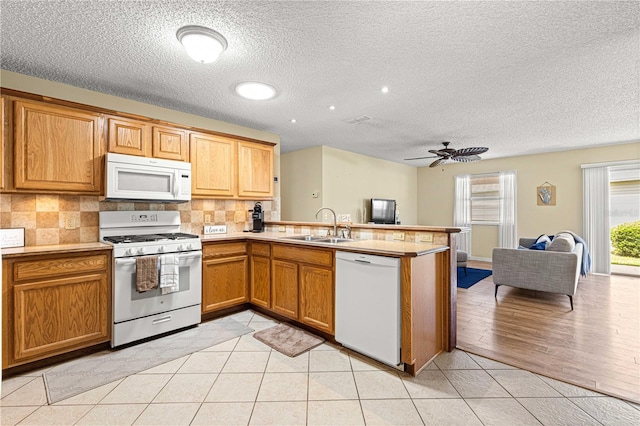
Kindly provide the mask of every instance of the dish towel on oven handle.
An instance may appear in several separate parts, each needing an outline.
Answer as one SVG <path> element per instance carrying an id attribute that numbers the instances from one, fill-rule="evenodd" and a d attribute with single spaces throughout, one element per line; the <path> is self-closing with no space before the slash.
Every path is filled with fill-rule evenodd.
<path id="1" fill-rule="evenodd" d="M 144 256 L 136 258 L 136 290 L 139 292 L 145 292 L 157 288 L 159 284 L 158 275 L 158 256 Z"/>
<path id="2" fill-rule="evenodd" d="M 179 254 L 165 254 L 160 256 L 160 280 L 159 286 L 161 290 L 161 294 L 166 294 L 178 291 L 179 289 Z"/>

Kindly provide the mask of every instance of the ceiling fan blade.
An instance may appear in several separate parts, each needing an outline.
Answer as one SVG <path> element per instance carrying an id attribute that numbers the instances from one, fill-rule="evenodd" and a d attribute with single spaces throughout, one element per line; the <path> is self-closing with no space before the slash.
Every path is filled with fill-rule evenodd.
<path id="1" fill-rule="evenodd" d="M 443 163 L 447 160 L 445 159 L 441 158 L 436 160 L 429 165 L 430 168 L 436 167 L 442 163 Z"/>
<path id="2" fill-rule="evenodd" d="M 477 155 L 468 155 L 466 156 L 454 156 L 453 155 L 452 160 L 459 162 L 470 162 L 482 160 L 480 159 L 482 158 Z"/>
<path id="3" fill-rule="evenodd" d="M 416 160 L 432 158 L 437 158 L 437 156 L 430 156 L 426 157 L 422 157 L 408 158 L 404 159 L 405 161 L 408 160 Z"/>
<path id="4" fill-rule="evenodd" d="M 488 151 L 488 148 L 484 147 L 467 147 L 469 148 L 464 148 L 456 150 L 453 154 L 453 156 L 467 156 L 480 154 L 484 153 Z"/>

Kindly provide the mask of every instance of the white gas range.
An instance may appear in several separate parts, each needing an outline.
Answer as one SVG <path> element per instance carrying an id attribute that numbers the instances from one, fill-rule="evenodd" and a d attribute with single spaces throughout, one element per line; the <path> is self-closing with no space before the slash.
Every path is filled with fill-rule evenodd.
<path id="1" fill-rule="evenodd" d="M 180 232 L 180 211 L 106 211 L 99 213 L 100 227 L 100 240 L 113 246 L 112 290 L 113 312 L 113 322 L 111 346 L 114 347 L 185 327 L 200 323 L 201 313 L 202 257 L 202 246 L 199 236 Z M 157 265 L 157 274 L 162 277 L 164 264 L 177 264 L 176 285 L 169 292 L 159 287 L 140 292 L 137 270 L 143 258 Z"/>

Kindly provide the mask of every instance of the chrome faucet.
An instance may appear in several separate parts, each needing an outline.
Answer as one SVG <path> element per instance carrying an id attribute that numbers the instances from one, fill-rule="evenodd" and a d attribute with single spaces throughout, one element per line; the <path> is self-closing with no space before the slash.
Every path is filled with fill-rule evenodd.
<path id="1" fill-rule="evenodd" d="M 318 214 L 323 210 L 329 210 L 333 215 L 333 234 L 331 234 L 335 237 L 337 237 L 337 223 L 336 214 L 334 210 L 330 208 L 323 207 L 318 210 L 315 215 L 316 219 L 318 218 Z"/>

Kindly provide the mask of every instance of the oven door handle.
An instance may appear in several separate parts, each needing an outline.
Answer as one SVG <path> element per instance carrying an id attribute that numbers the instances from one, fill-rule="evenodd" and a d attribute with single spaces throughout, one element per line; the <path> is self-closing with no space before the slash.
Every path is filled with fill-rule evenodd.
<path id="1" fill-rule="evenodd" d="M 202 257 L 202 253 L 201 251 L 198 251 L 194 252 L 185 253 L 178 255 L 179 259 L 200 258 Z M 118 258 L 114 260 L 117 265 L 131 265 L 136 263 L 136 259 L 134 258 L 130 258 L 124 259 Z"/>
<path id="2" fill-rule="evenodd" d="M 181 259 L 198 258 L 200 258 L 202 257 L 202 253 L 201 251 L 197 251 L 195 252 L 183 253 L 178 256 L 180 260 Z"/>

